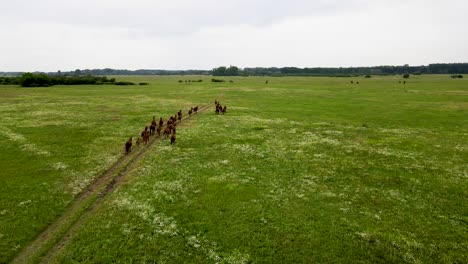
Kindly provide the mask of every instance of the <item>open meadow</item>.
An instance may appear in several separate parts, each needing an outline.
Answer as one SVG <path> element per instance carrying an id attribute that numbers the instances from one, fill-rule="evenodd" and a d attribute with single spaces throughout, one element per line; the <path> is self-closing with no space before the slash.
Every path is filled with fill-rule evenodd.
<path id="1" fill-rule="evenodd" d="M 369 78 L 293 77 L 223 77 L 226 83 L 211 83 L 211 76 L 117 76 L 118 80 L 150 83 L 144 86 L 56 86 L 44 88 L 23 88 L 16 86 L 0 86 L 0 263 L 10 262 L 17 256 L 73 204 L 79 206 L 77 213 L 61 222 L 55 237 L 37 249 L 31 249 L 26 262 L 77 263 L 312 263 L 317 262 L 358 263 L 468 263 L 468 79 L 452 79 L 447 75 L 411 76 L 404 85 L 400 76 L 373 76 Z M 124 143 L 131 135 L 135 139 L 154 116 L 166 119 L 181 109 L 186 113 L 191 106 L 210 106 L 177 126 L 177 142 L 172 147 L 167 140 L 156 140 L 143 153 L 143 146 L 134 147 L 135 156 L 141 153 L 113 184 L 112 190 L 78 204 L 79 196 L 124 155 Z M 214 115 L 214 101 L 218 97 L 227 108 L 227 115 Z M 177 80 L 204 80 L 190 83 Z"/>

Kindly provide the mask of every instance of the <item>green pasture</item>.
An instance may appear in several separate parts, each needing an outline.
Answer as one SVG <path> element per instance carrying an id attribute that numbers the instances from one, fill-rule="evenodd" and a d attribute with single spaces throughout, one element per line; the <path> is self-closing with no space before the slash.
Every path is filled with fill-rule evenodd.
<path id="1" fill-rule="evenodd" d="M 136 137 L 153 116 L 166 117 L 196 105 L 213 104 L 212 110 L 193 117 L 178 128 L 176 146 L 170 146 L 168 141 L 158 142 L 125 178 L 123 184 L 104 198 L 103 202 L 53 260 L 57 263 L 218 263 L 307 263 L 322 262 L 467 263 L 468 256 L 468 80 L 451 78 L 445 75 L 412 76 L 404 85 L 400 76 L 361 78 L 291 77 L 225 77 L 226 83 L 210 83 L 210 77 L 190 76 L 155 77 L 151 76 L 124 76 L 116 79 L 137 82 L 149 82 L 148 86 L 58 86 L 43 88 L 0 87 L 0 263 L 8 262 L 63 212 L 75 197 L 116 161 L 123 154 L 125 141 L 130 136 Z M 226 115 L 215 115 L 213 101 L 219 96 L 229 111 Z M 201 83 L 179 83 L 179 81 L 204 79 Z"/>

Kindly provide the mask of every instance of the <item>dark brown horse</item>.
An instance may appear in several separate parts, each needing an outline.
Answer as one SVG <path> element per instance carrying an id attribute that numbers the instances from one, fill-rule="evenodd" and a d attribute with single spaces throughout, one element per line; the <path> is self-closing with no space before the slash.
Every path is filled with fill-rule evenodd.
<path id="1" fill-rule="evenodd" d="M 132 142 L 132 137 L 130 137 L 128 141 L 127 141 L 125 145 L 126 153 L 129 154 L 127 153 L 131 152 Z"/>
<path id="2" fill-rule="evenodd" d="M 162 126 L 159 126 L 156 130 L 156 131 L 158 135 L 159 138 L 161 135 Z"/>
<path id="3" fill-rule="evenodd" d="M 172 130 L 168 127 L 166 127 L 163 133 L 164 138 L 166 138 L 170 135 L 171 131 Z"/>
<path id="4" fill-rule="evenodd" d="M 171 145 L 175 143 L 176 139 L 176 133 L 174 132 L 171 136 Z"/>
<path id="5" fill-rule="evenodd" d="M 144 131 L 141 134 L 141 135 L 143 139 L 143 141 L 145 144 L 148 143 L 149 139 L 149 134 L 148 127 L 146 126 Z"/>

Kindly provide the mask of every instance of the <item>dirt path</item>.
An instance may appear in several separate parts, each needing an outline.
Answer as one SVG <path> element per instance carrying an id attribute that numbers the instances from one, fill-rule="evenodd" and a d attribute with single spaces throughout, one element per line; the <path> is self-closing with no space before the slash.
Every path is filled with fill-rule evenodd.
<path id="1" fill-rule="evenodd" d="M 65 210 L 61 216 L 59 217 L 39 235 L 14 258 L 11 263 L 49 263 L 56 255 L 72 238 L 74 234 L 95 210 L 105 196 L 119 185 L 124 177 L 131 171 L 142 157 L 158 142 L 162 141 L 162 137 L 157 137 L 153 136 L 148 144 L 142 144 L 132 152 L 119 158 L 117 162 L 115 163 L 101 176 L 84 191 L 77 196 Z M 182 121 L 189 119 L 197 115 L 210 109 L 213 104 L 209 104 L 199 108 L 198 113 L 190 116 L 187 115 L 183 117 Z M 178 125 L 183 125 L 184 121 Z"/>

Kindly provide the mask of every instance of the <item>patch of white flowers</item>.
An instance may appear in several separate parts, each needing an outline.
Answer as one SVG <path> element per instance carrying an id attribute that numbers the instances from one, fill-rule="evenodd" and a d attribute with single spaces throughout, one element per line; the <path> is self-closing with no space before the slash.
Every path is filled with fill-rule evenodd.
<path id="1" fill-rule="evenodd" d="M 55 163 L 51 166 L 56 170 L 58 170 L 58 171 L 67 169 L 69 166 L 66 164 L 62 162 L 59 162 Z"/>
<path id="2" fill-rule="evenodd" d="M 22 135 L 18 133 L 16 133 L 9 129 L 5 127 L 1 126 L 0 129 L 0 134 L 4 135 L 6 137 L 11 141 L 17 142 L 17 143 L 21 144 L 20 146 L 23 151 L 43 156 L 48 156 L 51 154 L 48 151 L 40 148 L 36 145 L 27 141 L 27 139 Z"/>

